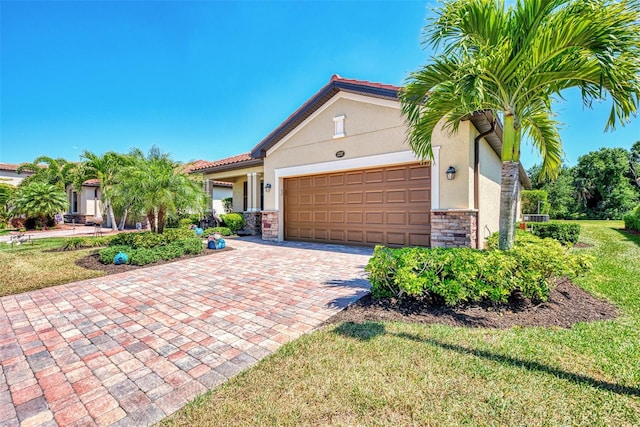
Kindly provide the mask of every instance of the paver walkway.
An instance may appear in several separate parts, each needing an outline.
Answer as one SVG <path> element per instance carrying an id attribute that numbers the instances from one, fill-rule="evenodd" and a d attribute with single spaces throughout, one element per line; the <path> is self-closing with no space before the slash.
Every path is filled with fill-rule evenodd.
<path id="1" fill-rule="evenodd" d="M 340 309 L 364 294 L 369 287 L 363 268 L 371 253 L 371 249 L 296 243 L 270 244 L 245 239 L 228 241 L 233 250 L 168 264 L 0 298 L 0 426 L 150 425 L 173 413 L 199 394 L 215 387 L 291 340 L 313 329 Z"/>

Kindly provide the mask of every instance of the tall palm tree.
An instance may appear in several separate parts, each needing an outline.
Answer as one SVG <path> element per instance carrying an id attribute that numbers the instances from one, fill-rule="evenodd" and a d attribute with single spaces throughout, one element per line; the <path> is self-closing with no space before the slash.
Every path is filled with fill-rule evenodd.
<path id="1" fill-rule="evenodd" d="M 421 159 L 433 158 L 431 134 L 442 119 L 445 127 L 454 132 L 473 112 L 494 110 L 503 121 L 502 172 L 499 230 L 500 249 L 509 249 L 513 243 L 519 187 L 518 182 L 521 141 L 528 140 L 542 156 L 542 174 L 548 177 L 557 176 L 563 152 L 557 122 L 551 108 L 553 96 L 560 96 L 566 88 L 580 88 L 584 105 L 589 108 L 593 102 L 611 98 L 612 108 L 605 130 L 615 128 L 617 123 L 625 124 L 637 113 L 640 85 L 640 8 L 637 0 L 520 0 L 507 9 L 503 0 L 451 0 L 438 10 L 438 16 L 424 29 L 425 41 L 442 50 L 430 63 L 410 75 L 401 97 L 402 109 L 410 129 L 409 144 Z"/>
<path id="2" fill-rule="evenodd" d="M 83 182 L 89 179 L 95 179 L 99 180 L 100 191 L 102 201 L 107 211 L 112 230 L 117 232 L 117 223 L 115 217 L 113 206 L 113 196 L 114 188 L 118 182 L 118 173 L 126 166 L 127 162 L 124 155 L 111 151 L 105 153 L 101 155 L 97 155 L 89 151 L 85 150 L 80 157 L 84 160 L 79 169 L 74 185 L 77 189 L 81 188 Z"/>

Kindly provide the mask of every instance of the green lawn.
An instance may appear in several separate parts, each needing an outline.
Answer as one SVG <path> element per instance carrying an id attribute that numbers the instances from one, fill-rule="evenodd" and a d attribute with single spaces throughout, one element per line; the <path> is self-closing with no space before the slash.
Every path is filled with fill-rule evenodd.
<path id="1" fill-rule="evenodd" d="M 206 426 L 265 425 L 470 425 L 582 425 L 587 426 L 640 425 L 640 238 L 617 230 L 623 223 L 616 221 L 584 221 L 581 241 L 594 246 L 581 250 L 596 255 L 594 271 L 576 282 L 582 287 L 617 304 L 623 316 L 613 321 L 576 325 L 572 329 L 516 328 L 508 330 L 474 329 L 394 323 L 341 324 L 329 327 L 288 344 L 274 354 L 215 390 L 200 397 L 172 417 L 163 421 L 162 425 Z"/>
<path id="2" fill-rule="evenodd" d="M 85 256 L 96 249 L 90 249 L 62 252 L 51 252 L 60 248 L 66 239 L 62 238 L 47 238 L 45 239 L 38 239 L 12 247 L 5 243 L 0 243 L 0 296 L 20 293 L 42 288 L 100 276 L 105 272 L 86 269 L 75 264 L 76 260 Z"/>

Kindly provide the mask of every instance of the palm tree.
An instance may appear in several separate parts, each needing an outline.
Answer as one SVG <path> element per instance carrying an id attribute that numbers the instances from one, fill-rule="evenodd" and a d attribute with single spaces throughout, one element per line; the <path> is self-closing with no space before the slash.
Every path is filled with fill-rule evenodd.
<path id="1" fill-rule="evenodd" d="M 25 184 L 36 181 L 56 185 L 64 190 L 66 186 L 72 183 L 74 179 L 75 170 L 78 165 L 69 162 L 63 158 L 54 159 L 47 156 L 39 156 L 31 163 L 25 163 L 20 165 L 17 170 L 17 173 L 20 174 L 25 171 L 30 171 L 35 173 L 22 182 Z M 47 165 L 45 168 L 43 164 Z"/>
<path id="2" fill-rule="evenodd" d="M 167 215 L 186 209 L 198 210 L 202 208 L 204 195 L 201 185 L 197 179 L 185 173 L 183 169 L 166 154 L 162 154 L 157 147 L 152 147 L 147 157 L 138 158 L 135 164 L 125 169 L 121 176 L 122 180 L 118 191 L 136 201 L 136 205 L 146 214 L 150 228 L 155 232 L 162 233 L 165 225 Z"/>
<path id="3" fill-rule="evenodd" d="M 81 188 L 83 182 L 89 179 L 95 179 L 99 180 L 100 190 L 102 201 L 107 211 L 107 213 L 113 231 L 117 231 L 117 224 L 114 213 L 113 204 L 113 193 L 118 181 L 117 175 L 127 164 L 126 157 L 118 153 L 111 151 L 105 153 L 101 155 L 97 155 L 89 151 L 85 150 L 80 157 L 86 160 L 81 165 L 74 184 L 75 188 Z"/>
<path id="4" fill-rule="evenodd" d="M 431 135 L 438 123 L 454 132 L 473 112 L 496 111 L 503 121 L 502 172 L 499 230 L 500 249 L 509 249 L 513 243 L 519 187 L 518 182 L 521 141 L 528 140 L 542 156 L 542 174 L 553 179 L 558 172 L 563 152 L 557 122 L 551 108 L 553 96 L 560 96 L 565 89 L 575 87 L 581 90 L 584 105 L 590 107 L 593 101 L 612 100 L 612 108 L 605 130 L 614 129 L 617 123 L 625 124 L 636 114 L 640 95 L 640 8 L 637 0 L 520 0 L 507 9 L 503 0 L 460 0 L 446 2 L 438 11 L 439 15 L 425 29 L 425 41 L 442 50 L 430 63 L 410 75 L 400 99 L 409 127 L 409 145 L 422 160 L 433 158 Z"/>
<path id="5" fill-rule="evenodd" d="M 24 186 L 20 186 L 11 201 L 15 212 L 29 216 L 38 218 L 42 225 L 45 225 L 47 217 L 51 217 L 57 213 L 65 211 L 68 205 L 67 197 L 64 191 L 58 186 L 42 182 L 32 182 Z"/>

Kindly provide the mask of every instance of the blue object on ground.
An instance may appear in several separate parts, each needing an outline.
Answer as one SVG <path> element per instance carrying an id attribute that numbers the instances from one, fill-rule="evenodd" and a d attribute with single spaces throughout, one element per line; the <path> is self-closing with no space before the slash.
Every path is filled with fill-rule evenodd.
<path id="1" fill-rule="evenodd" d="M 202 228 L 198 227 L 197 227 L 195 228 L 194 229 L 194 230 L 197 236 L 202 236 L 202 235 L 204 231 Z"/>
<path id="2" fill-rule="evenodd" d="M 211 240 L 207 242 L 207 245 L 208 249 L 221 249 L 226 247 L 226 241 L 225 243 L 224 239 L 218 239 L 217 241 L 215 240 Z"/>
<path id="3" fill-rule="evenodd" d="M 114 258 L 114 264 L 119 265 L 126 264 L 129 260 L 129 258 L 127 254 L 122 252 L 120 252 L 116 254 Z"/>

